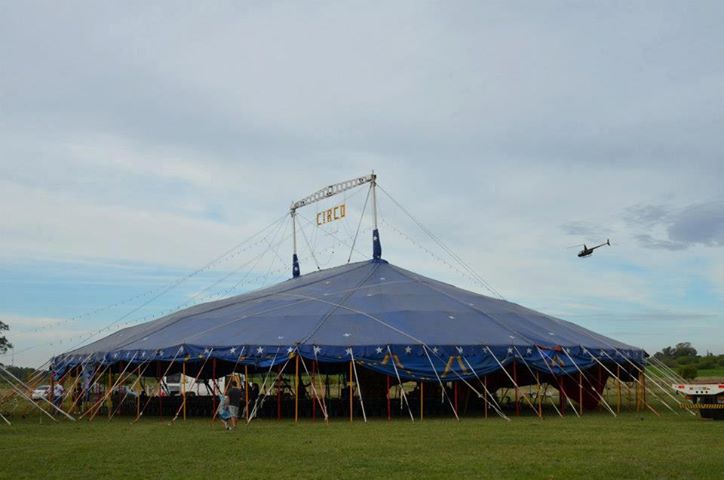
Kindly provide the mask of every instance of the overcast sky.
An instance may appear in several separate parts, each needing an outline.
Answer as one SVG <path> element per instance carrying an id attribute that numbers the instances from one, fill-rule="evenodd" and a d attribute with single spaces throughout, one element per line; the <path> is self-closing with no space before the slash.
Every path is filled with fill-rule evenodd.
<path id="1" fill-rule="evenodd" d="M 724 10 L 722 2 L 167 2 L 0 2 L 0 319 L 12 326 L 8 336 L 17 345 L 15 363 L 36 365 L 110 322 L 134 323 L 206 296 L 195 294 L 217 281 L 231 294 L 288 277 L 291 246 L 282 233 L 260 245 L 276 247 L 268 266 L 248 264 L 253 248 L 200 274 L 149 303 L 163 286 L 195 270 L 285 213 L 290 202 L 328 184 L 376 170 L 385 189 L 450 246 L 505 298 L 573 321 L 651 352 L 680 341 L 692 341 L 698 349 L 724 353 Z M 484 293 L 490 293 L 435 258 L 444 256 L 383 193 L 379 196 L 384 257 L 394 263 Z M 307 236 L 331 240 L 315 261 L 323 267 L 346 261 L 348 249 L 334 246 L 329 232 L 307 226 Z M 351 242 L 365 192 L 348 197 L 351 215 L 330 233 Z M 581 261 L 572 245 L 610 239 L 613 245 Z M 367 219 L 353 260 L 372 256 Z M 304 272 L 317 267 L 308 254 L 302 264 Z M 250 269 L 252 281 L 240 280 Z"/>

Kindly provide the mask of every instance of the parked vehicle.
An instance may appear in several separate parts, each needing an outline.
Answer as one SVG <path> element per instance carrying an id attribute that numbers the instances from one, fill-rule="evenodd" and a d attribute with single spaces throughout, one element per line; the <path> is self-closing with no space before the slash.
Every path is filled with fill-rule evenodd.
<path id="1" fill-rule="evenodd" d="M 50 385 L 41 385 L 34 389 L 31 395 L 32 400 L 38 400 L 47 399 L 49 394 L 50 389 Z"/>

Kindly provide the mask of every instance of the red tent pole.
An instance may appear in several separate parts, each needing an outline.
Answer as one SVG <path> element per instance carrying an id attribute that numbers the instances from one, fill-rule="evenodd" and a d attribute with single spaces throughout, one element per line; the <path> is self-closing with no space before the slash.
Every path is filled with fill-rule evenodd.
<path id="1" fill-rule="evenodd" d="M 212 377 L 213 385 L 212 389 L 213 393 L 212 404 L 212 416 L 215 415 L 216 409 L 217 408 L 216 403 L 216 398 L 218 393 L 216 379 L 216 361 L 215 357 L 212 361 Z M 213 423 L 213 418 L 212 421 Z"/>
<path id="2" fill-rule="evenodd" d="M 159 406 L 159 417 L 162 418 L 163 403 L 162 398 L 163 398 L 161 394 L 162 392 L 162 383 L 161 370 L 160 372 L 161 367 L 160 363 L 157 362 L 157 378 L 159 386 L 158 392 Z"/>

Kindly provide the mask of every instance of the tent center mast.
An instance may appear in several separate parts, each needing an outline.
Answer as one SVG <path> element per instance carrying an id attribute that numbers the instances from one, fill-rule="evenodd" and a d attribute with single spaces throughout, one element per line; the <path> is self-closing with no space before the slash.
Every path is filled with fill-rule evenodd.
<path id="1" fill-rule="evenodd" d="M 293 244 L 292 267 L 293 278 L 300 277 L 300 267 L 297 252 L 296 223 L 296 211 L 300 208 L 328 198 L 364 184 L 370 184 L 371 194 L 371 200 L 373 216 L 373 259 L 381 259 L 381 246 L 377 222 L 376 193 L 376 175 L 373 171 L 370 175 L 363 176 L 327 186 L 291 204 L 290 210 L 290 214 L 292 221 Z"/>

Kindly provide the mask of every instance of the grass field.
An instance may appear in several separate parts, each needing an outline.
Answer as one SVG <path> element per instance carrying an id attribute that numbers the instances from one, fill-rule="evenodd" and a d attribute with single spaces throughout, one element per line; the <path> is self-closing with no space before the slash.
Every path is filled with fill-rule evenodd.
<path id="1" fill-rule="evenodd" d="M 719 367 L 712 369 L 705 369 L 699 370 L 697 375 L 697 379 L 702 379 L 711 378 L 724 379 L 724 367 Z"/>
<path id="2" fill-rule="evenodd" d="M 218 425 L 211 427 L 208 420 L 190 420 L 172 426 L 150 418 L 133 426 L 125 419 L 53 424 L 39 418 L 16 421 L 12 427 L 0 426 L 0 478 L 16 479 L 79 478 L 331 478 L 456 478 L 533 478 L 639 479 L 644 478 L 720 479 L 724 470 L 724 422 L 705 421 L 688 415 L 623 414 L 619 419 L 595 412 L 580 418 L 514 418 L 510 423 L 500 419 L 428 420 L 416 423 L 378 420 L 369 423 L 336 421 L 329 424 L 305 422 L 295 425 L 287 421 L 258 421 L 228 433 Z"/>

